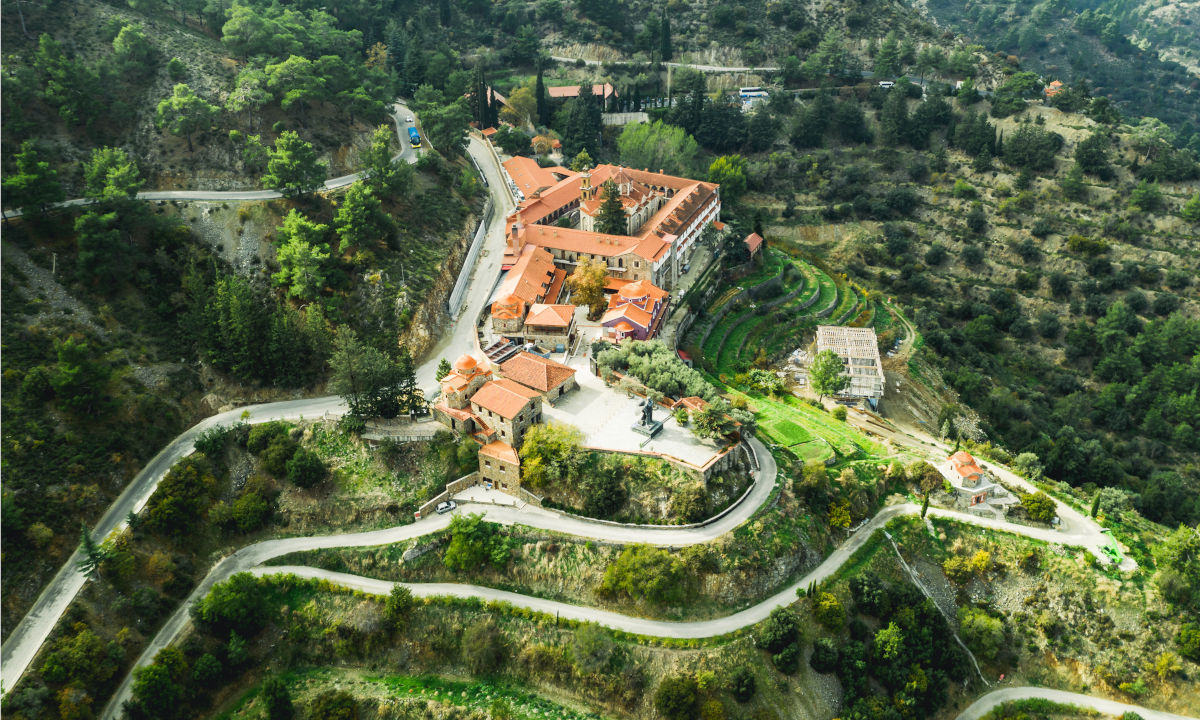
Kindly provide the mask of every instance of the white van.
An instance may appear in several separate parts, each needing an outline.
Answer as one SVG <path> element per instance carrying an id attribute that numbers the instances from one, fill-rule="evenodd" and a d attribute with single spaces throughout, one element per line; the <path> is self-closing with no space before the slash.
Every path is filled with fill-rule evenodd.
<path id="1" fill-rule="evenodd" d="M 879 87 L 885 89 L 890 89 L 895 86 L 895 82 L 891 81 L 880 81 L 878 84 Z"/>

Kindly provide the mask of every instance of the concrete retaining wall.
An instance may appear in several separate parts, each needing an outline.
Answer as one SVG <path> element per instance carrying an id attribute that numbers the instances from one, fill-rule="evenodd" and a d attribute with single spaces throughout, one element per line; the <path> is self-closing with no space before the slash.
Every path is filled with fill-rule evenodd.
<path id="1" fill-rule="evenodd" d="M 472 273 L 484 242 L 493 210 L 493 204 L 489 195 L 481 219 L 464 260 L 454 286 L 448 300 L 448 313 L 451 318 L 455 318 L 461 308 L 462 302 Z"/>

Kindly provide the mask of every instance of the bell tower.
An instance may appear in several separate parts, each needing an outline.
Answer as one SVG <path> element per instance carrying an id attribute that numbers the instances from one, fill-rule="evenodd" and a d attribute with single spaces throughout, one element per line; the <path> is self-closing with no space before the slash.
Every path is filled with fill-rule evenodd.
<path id="1" fill-rule="evenodd" d="M 590 172 L 584 171 L 581 176 L 580 197 L 581 203 L 586 203 L 591 201 L 593 196 L 593 190 L 590 177 Z"/>

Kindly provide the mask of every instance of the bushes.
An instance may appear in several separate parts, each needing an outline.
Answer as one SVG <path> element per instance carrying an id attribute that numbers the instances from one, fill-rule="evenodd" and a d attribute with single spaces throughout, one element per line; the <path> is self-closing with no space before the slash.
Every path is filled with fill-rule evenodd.
<path id="1" fill-rule="evenodd" d="M 699 698 L 697 681 L 690 675 L 669 676 L 662 680 L 655 694 L 655 707 L 660 715 L 669 720 L 693 720 L 696 716 L 696 710 Z"/>
<path id="2" fill-rule="evenodd" d="M 455 515 L 451 520 L 449 528 L 451 539 L 444 556 L 443 561 L 447 568 L 458 571 L 473 570 L 490 562 L 495 568 L 501 568 L 506 565 L 511 554 L 511 550 L 507 542 L 499 536 L 496 524 L 484 522 L 482 514 L 474 513 L 467 515 Z"/>
<path id="3" fill-rule="evenodd" d="M 208 594 L 193 606 L 192 613 L 197 623 L 214 635 L 219 636 L 232 632 L 248 637 L 257 633 L 267 622 L 270 612 L 264 588 L 251 574 L 243 572 L 233 575 L 229 580 L 216 584 Z"/>
<path id="4" fill-rule="evenodd" d="M 325 464 L 314 452 L 304 448 L 298 448 L 286 465 L 287 480 L 297 486 L 303 488 L 313 487 L 324 479 L 327 471 Z"/>
<path id="5" fill-rule="evenodd" d="M 964 641 L 976 654 L 987 660 L 995 660 L 1004 644 L 1005 633 L 1002 622 L 982 611 L 967 607 L 959 608 L 960 631 Z"/>
<path id="6" fill-rule="evenodd" d="M 506 651 L 504 638 L 495 620 L 489 616 L 475 622 L 463 632 L 462 649 L 464 661 L 473 675 L 489 675 L 497 671 L 503 663 Z"/>
<path id="7" fill-rule="evenodd" d="M 729 682 L 729 689 L 735 700 L 741 703 L 747 702 L 752 698 L 756 691 L 756 680 L 751 670 L 746 665 L 740 665 L 732 672 Z"/>
<path id="8" fill-rule="evenodd" d="M 1052 498 L 1042 491 L 1035 493 L 1027 493 L 1020 496 L 1021 504 L 1032 520 L 1039 522 L 1049 523 L 1056 516 L 1056 506 Z"/>
<path id="9" fill-rule="evenodd" d="M 685 590 L 687 575 L 683 564 L 671 554 L 664 550 L 646 545 L 634 545 L 623 550 L 616 560 L 607 567 L 597 592 L 608 596 L 620 595 L 657 604 L 669 604 L 681 601 Z"/>
<path id="10" fill-rule="evenodd" d="M 836 596 L 827 592 L 822 592 L 816 597 L 813 610 L 814 618 L 827 629 L 836 632 L 841 629 L 845 621 L 845 613 L 842 605 Z"/>
<path id="11" fill-rule="evenodd" d="M 830 673 L 837 670 L 839 656 L 836 641 L 832 638 L 821 638 L 816 641 L 809 661 L 812 668 L 819 673 Z"/>

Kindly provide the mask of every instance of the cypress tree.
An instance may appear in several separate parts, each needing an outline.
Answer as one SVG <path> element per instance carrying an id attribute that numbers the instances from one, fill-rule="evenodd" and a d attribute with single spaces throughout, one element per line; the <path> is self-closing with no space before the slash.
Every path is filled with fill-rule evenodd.
<path id="1" fill-rule="evenodd" d="M 1090 517 L 1095 518 L 1098 513 L 1100 497 L 1098 492 L 1094 498 L 1090 510 Z"/>
<path id="2" fill-rule="evenodd" d="M 660 25 L 660 53 L 662 61 L 667 62 L 673 58 L 673 52 L 669 16 L 665 9 L 662 11 L 662 17 Z"/>
<path id="3" fill-rule="evenodd" d="M 535 93 L 538 124 L 542 126 L 548 126 L 551 120 L 548 99 L 543 77 L 543 68 L 541 63 L 539 62 L 537 70 Z"/>
<path id="4" fill-rule="evenodd" d="M 615 183 L 610 179 L 603 184 L 601 192 L 602 201 L 597 213 L 595 229 L 599 232 L 614 235 L 623 235 L 627 234 L 626 216 L 622 205 L 619 191 Z"/>
<path id="5" fill-rule="evenodd" d="M 921 511 L 921 516 L 923 520 L 926 516 L 929 505 L 929 495 L 930 494 L 926 493 L 923 500 Z"/>

